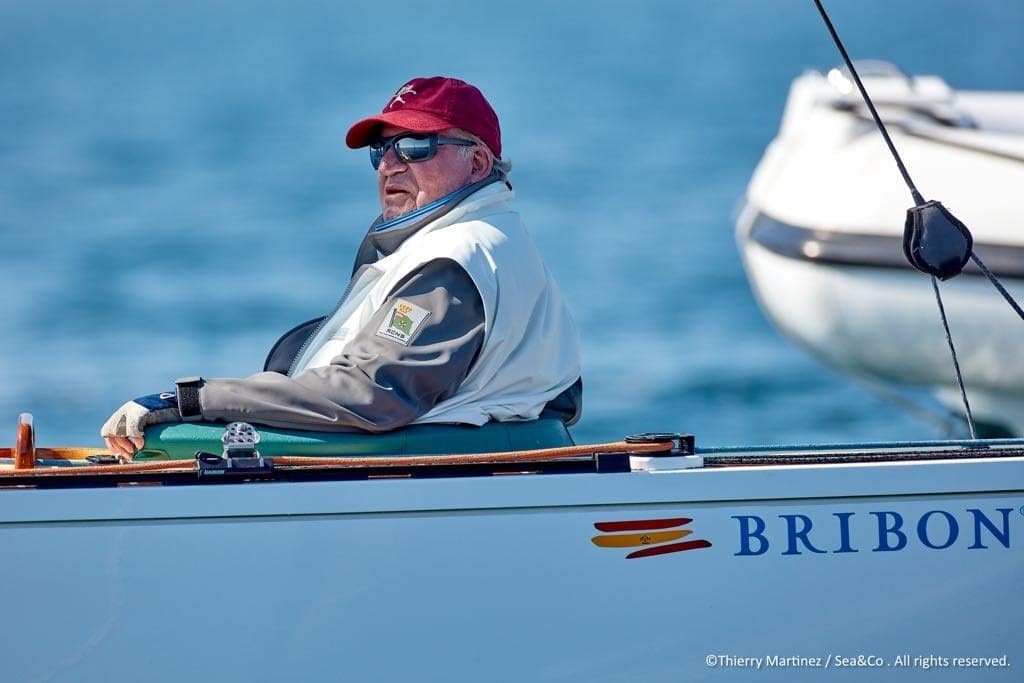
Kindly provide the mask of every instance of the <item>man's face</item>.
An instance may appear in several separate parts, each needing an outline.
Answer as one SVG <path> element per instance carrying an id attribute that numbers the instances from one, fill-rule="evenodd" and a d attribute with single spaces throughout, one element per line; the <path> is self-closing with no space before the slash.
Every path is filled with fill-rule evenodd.
<path id="1" fill-rule="evenodd" d="M 453 145 L 438 145 L 435 157 L 425 161 L 412 163 L 404 162 L 398 158 L 393 148 L 388 149 L 378 168 L 378 189 L 383 219 L 387 221 L 422 207 L 461 188 L 477 179 L 477 152 L 464 158 L 459 150 L 464 148 Z M 388 126 L 381 129 L 380 136 L 386 138 L 408 132 L 400 128 Z M 441 131 L 441 136 L 461 137 L 448 131 Z"/>

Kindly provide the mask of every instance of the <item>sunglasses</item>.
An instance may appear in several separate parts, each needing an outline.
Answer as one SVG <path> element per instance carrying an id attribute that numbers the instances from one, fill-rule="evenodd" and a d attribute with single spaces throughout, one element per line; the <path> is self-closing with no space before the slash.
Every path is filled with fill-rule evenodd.
<path id="1" fill-rule="evenodd" d="M 439 145 L 474 146 L 478 143 L 469 140 L 439 136 L 435 134 L 424 135 L 407 133 L 375 141 L 369 145 L 370 159 L 373 168 L 377 170 L 388 149 L 393 148 L 398 158 L 405 163 L 414 163 L 426 161 L 434 157 Z"/>

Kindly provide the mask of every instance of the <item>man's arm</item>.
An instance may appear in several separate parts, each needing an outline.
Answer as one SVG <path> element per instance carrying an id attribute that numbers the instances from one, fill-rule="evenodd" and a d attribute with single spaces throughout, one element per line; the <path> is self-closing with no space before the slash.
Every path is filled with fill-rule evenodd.
<path id="1" fill-rule="evenodd" d="M 386 431 L 401 427 L 420 417 L 456 391 L 469 372 L 484 340 L 484 310 L 480 295 L 466 271 L 454 261 L 441 259 L 428 263 L 402 280 L 364 327 L 355 334 L 342 353 L 324 367 L 308 369 L 291 378 L 274 372 L 259 373 L 244 379 L 208 379 L 198 392 L 200 419 L 211 421 L 247 421 L 274 427 L 326 431 Z M 111 417 L 101 432 L 113 449 L 131 452 L 130 437 L 137 444 L 145 425 L 175 419 L 162 413 L 146 413 L 129 402 Z M 412 324 L 394 316 L 397 307 L 410 306 Z"/>
<path id="2" fill-rule="evenodd" d="M 375 432 L 394 429 L 410 423 L 453 394 L 467 375 L 481 347 L 484 333 L 484 308 L 479 293 L 466 271 L 453 261 L 445 259 L 430 262 L 399 283 L 382 306 L 328 366 L 306 370 L 291 378 L 277 373 L 260 373 L 245 379 L 212 379 L 198 392 L 203 420 L 245 420 L 282 428 L 346 431 L 353 429 Z M 401 308 L 412 307 L 412 315 L 404 318 L 418 323 L 408 337 L 404 334 Z M 392 321 L 398 309 L 399 321 Z"/>

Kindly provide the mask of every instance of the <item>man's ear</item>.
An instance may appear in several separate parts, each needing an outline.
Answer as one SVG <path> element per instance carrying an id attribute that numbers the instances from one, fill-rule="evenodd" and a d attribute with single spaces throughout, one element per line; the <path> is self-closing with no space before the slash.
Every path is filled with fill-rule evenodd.
<path id="1" fill-rule="evenodd" d="M 471 158 L 471 180 L 475 182 L 486 178 L 491 172 L 493 165 L 493 160 L 491 156 L 482 145 L 477 145 L 473 150 Z"/>

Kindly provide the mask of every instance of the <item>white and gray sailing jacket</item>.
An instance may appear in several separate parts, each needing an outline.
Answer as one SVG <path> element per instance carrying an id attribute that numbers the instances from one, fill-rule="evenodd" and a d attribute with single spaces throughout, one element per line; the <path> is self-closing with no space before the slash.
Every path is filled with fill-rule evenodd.
<path id="1" fill-rule="evenodd" d="M 493 421 L 536 419 L 546 404 L 574 384 L 580 376 L 578 334 L 562 296 L 511 204 L 514 194 L 502 182 L 493 182 L 478 190 L 436 218 L 384 236 L 375 242 L 380 259 L 357 270 L 338 308 L 310 338 L 286 375 L 268 371 L 243 379 L 209 379 L 198 392 L 202 420 L 241 420 L 283 428 L 334 431 L 388 431 L 408 424 L 455 423 L 478 425 Z"/>

